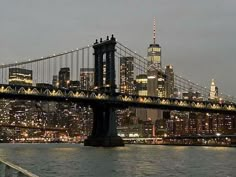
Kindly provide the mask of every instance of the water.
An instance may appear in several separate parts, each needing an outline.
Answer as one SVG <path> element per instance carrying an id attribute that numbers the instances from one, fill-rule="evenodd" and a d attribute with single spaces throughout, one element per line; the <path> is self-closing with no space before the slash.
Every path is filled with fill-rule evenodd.
<path id="1" fill-rule="evenodd" d="M 81 176 L 122 177 L 137 176 L 135 177 L 147 176 L 176 177 L 174 176 L 189 177 L 236 177 L 236 165 L 235 161 L 236 153 L 236 148 L 224 147 L 191 147 L 169 146 L 145 145 L 126 145 L 125 147 L 111 148 L 103 148 L 85 147 L 79 144 L 0 144 L 0 157 L 16 164 L 40 176 L 47 177 L 77 177 Z"/>

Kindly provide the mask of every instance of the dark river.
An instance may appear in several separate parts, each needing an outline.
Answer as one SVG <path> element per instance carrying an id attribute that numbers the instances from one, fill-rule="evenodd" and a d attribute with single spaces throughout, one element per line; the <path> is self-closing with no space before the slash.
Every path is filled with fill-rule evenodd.
<path id="1" fill-rule="evenodd" d="M 35 174 L 44 177 L 78 177 L 82 176 L 111 177 L 139 177 L 146 176 L 177 177 L 236 177 L 236 148 L 224 147 L 191 147 L 151 145 L 126 145 L 125 147 L 113 148 L 103 148 L 85 147 L 80 144 L 0 144 L 0 158 L 7 160 L 22 167 Z"/>

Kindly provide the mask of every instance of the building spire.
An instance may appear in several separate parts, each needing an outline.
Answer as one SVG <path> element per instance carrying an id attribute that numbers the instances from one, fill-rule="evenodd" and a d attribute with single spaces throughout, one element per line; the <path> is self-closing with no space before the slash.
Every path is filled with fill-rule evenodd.
<path id="1" fill-rule="evenodd" d="M 212 79 L 211 84 L 211 86 L 215 86 L 215 82 L 214 79 Z"/>
<path id="2" fill-rule="evenodd" d="M 155 18 L 154 16 L 153 25 L 153 44 L 157 43 L 156 42 L 156 27 Z"/>

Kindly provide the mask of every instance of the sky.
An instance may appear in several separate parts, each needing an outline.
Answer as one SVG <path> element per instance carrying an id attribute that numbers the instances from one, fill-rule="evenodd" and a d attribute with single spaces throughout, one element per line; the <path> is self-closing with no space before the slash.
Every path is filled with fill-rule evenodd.
<path id="1" fill-rule="evenodd" d="M 147 56 L 147 48 L 152 41 L 153 19 L 156 18 L 157 43 L 161 44 L 162 50 L 162 65 L 172 64 L 174 68 L 175 73 L 182 76 L 203 86 L 209 87 L 212 78 L 214 78 L 220 92 L 231 95 L 236 96 L 236 29 L 236 0 L 123 0 L 42 0 L 38 1 L 34 0 L 0 0 L 0 63 L 11 63 L 17 61 L 24 61 L 30 58 L 36 58 L 62 52 L 68 50 L 83 47 L 95 42 L 95 40 L 108 35 L 114 34 L 117 40 L 143 56 Z"/>

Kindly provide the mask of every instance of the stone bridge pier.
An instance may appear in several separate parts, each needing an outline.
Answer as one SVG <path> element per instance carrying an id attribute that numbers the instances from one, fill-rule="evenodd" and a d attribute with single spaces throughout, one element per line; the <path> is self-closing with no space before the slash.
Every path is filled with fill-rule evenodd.
<path id="1" fill-rule="evenodd" d="M 94 118 L 92 134 L 85 140 L 84 145 L 87 146 L 100 146 L 107 147 L 124 146 L 124 144 L 122 138 L 117 135 L 117 126 L 115 114 L 115 108 L 104 106 L 95 106 L 97 107 L 93 107 Z"/>

